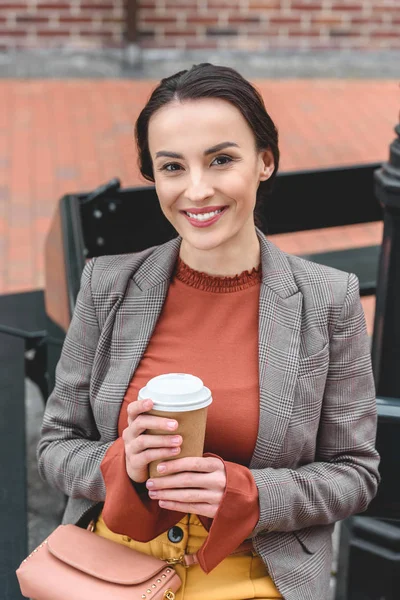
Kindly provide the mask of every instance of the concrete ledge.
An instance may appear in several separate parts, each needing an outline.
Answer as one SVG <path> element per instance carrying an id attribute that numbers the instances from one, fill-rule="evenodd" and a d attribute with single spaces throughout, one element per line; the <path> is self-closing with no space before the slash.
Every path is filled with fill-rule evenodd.
<path id="1" fill-rule="evenodd" d="M 204 51 L 187 51 L 171 49 L 154 50 L 150 49 L 142 50 L 134 45 L 123 49 L 45 49 L 11 50 L 0 53 L 0 78 L 111 78 L 158 79 L 201 62 L 209 62 L 233 67 L 247 77 L 258 78 L 399 78 L 400 50 L 365 51 L 355 50 L 315 50 L 311 51 L 275 50 L 252 52 L 220 50 Z"/>

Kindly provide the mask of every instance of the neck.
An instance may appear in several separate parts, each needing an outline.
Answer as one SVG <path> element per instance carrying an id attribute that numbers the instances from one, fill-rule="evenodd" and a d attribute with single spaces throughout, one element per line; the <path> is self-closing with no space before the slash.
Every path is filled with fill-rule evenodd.
<path id="1" fill-rule="evenodd" d="M 260 263 L 260 245 L 255 228 L 251 237 L 247 236 L 243 243 L 238 243 L 237 239 L 231 240 L 229 246 L 225 244 L 206 250 L 195 248 L 188 244 L 183 238 L 179 255 L 183 262 L 194 270 L 203 272 L 210 275 L 226 277 L 234 276 L 241 273 L 246 270 L 250 271 L 254 268 L 258 267 Z"/>

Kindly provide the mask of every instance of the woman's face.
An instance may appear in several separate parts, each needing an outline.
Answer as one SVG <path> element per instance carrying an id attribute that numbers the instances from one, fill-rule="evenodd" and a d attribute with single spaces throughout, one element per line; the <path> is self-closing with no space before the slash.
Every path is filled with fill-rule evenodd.
<path id="1" fill-rule="evenodd" d="M 271 151 L 257 151 L 253 132 L 238 109 L 224 100 L 211 98 L 182 102 L 172 102 L 157 111 L 150 119 L 148 133 L 150 154 L 152 159 L 156 189 L 163 213 L 182 237 L 187 249 L 210 250 L 239 244 L 245 249 L 249 236 L 255 236 L 253 211 L 255 206 L 257 189 L 260 181 L 270 178 L 274 167 Z"/>

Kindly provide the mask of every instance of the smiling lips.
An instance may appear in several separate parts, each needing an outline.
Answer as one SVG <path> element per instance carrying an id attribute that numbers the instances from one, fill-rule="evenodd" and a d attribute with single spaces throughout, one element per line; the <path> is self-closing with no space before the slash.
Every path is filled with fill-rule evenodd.
<path id="1" fill-rule="evenodd" d="M 226 206 L 218 207 L 211 206 L 200 209 L 195 209 L 185 210 L 181 211 L 186 217 L 192 225 L 199 227 L 204 227 L 212 224 L 218 220 L 222 214 L 227 208 Z"/>

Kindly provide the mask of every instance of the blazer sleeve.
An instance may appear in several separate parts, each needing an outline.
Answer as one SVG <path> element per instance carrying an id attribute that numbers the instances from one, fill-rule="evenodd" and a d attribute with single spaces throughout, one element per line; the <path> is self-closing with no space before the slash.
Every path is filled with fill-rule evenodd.
<path id="1" fill-rule="evenodd" d="M 85 266 L 81 279 L 81 284 L 74 312 L 63 346 L 61 356 L 56 369 L 56 381 L 54 389 L 47 402 L 37 452 L 39 473 L 50 485 L 59 489 L 67 495 L 73 497 L 82 497 L 95 501 L 103 501 L 105 496 L 105 488 L 99 465 L 111 443 L 104 444 L 99 441 L 100 436 L 95 423 L 89 399 L 89 392 L 93 361 L 100 333 L 92 297 L 91 280 L 95 259 L 91 259 Z"/>
<path id="2" fill-rule="evenodd" d="M 265 531 L 291 531 L 310 526 L 330 524 L 356 513 L 364 511 L 376 493 L 380 478 L 378 470 L 379 456 L 375 448 L 377 419 L 375 389 L 371 365 L 370 348 L 362 306 L 360 301 L 358 278 L 350 273 L 344 304 L 330 340 L 330 359 L 320 418 L 315 462 L 296 469 L 282 468 L 265 468 L 251 471 L 259 491 L 260 516 L 252 535 Z"/>

